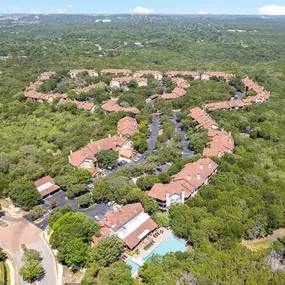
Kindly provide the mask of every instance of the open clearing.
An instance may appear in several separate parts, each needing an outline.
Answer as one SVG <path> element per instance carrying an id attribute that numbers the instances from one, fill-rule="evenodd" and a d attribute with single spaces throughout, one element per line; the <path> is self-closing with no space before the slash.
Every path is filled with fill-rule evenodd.
<path id="1" fill-rule="evenodd" d="M 285 236 L 285 228 L 281 228 L 273 232 L 273 234 L 264 238 L 260 239 L 248 240 L 243 240 L 242 243 L 243 245 L 252 251 L 256 251 L 269 248 L 271 244 L 279 238 L 281 238 Z"/>

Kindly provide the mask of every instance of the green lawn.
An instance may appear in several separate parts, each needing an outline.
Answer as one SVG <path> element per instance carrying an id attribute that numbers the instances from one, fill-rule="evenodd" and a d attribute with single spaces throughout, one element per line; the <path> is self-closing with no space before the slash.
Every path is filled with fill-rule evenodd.
<path id="1" fill-rule="evenodd" d="M 4 262 L 0 262 L 0 285 L 1 283 L 5 284 L 5 271 Z"/>

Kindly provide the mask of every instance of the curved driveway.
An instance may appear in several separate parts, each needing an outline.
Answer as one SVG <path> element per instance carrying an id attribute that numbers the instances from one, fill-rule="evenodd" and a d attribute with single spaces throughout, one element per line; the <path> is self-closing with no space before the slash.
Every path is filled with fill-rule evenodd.
<path id="1" fill-rule="evenodd" d="M 12 255 L 17 264 L 16 272 L 18 272 L 20 267 L 23 265 L 22 260 L 22 252 L 20 248 L 21 244 L 25 244 L 29 248 L 35 249 L 41 252 L 42 262 L 44 268 L 45 274 L 38 284 L 47 285 L 56 284 L 57 275 L 56 271 L 55 264 L 52 254 L 49 248 L 46 243 L 42 240 L 41 235 L 42 231 L 37 227 L 25 219 L 21 218 L 17 219 L 9 217 L 2 217 L 2 219 L 10 225 L 6 228 L 0 228 L 0 245 L 2 244 Z M 28 284 L 17 273 L 17 277 L 16 284 L 24 285 Z"/>

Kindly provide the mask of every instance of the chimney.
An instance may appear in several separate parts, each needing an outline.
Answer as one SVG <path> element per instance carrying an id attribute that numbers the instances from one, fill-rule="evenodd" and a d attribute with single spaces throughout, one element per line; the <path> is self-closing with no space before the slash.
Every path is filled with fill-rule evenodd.
<path id="1" fill-rule="evenodd" d="M 71 151 L 70 149 L 70 156 L 73 152 L 72 149 Z"/>
<path id="2" fill-rule="evenodd" d="M 191 180 L 191 175 L 188 175 L 188 180 Z"/>
<path id="3" fill-rule="evenodd" d="M 172 204 L 171 203 L 169 195 L 169 192 L 166 192 L 166 207 L 168 207 Z"/>
<path id="4" fill-rule="evenodd" d="M 200 180 L 200 173 L 198 173 L 196 177 L 197 177 L 198 180 Z"/>
<path id="5" fill-rule="evenodd" d="M 69 155 L 68 158 L 69 162 L 71 159 L 71 157 Z"/>
<path id="6" fill-rule="evenodd" d="M 212 163 L 211 160 L 208 164 L 208 167 L 211 168 L 212 167 Z"/>
<path id="7" fill-rule="evenodd" d="M 221 152 L 219 150 L 218 152 L 218 156 L 220 159 L 221 155 Z"/>
<path id="8" fill-rule="evenodd" d="M 90 144 L 94 144 L 92 143 L 94 142 L 92 138 L 90 141 Z"/>
<path id="9" fill-rule="evenodd" d="M 203 164 L 201 162 L 200 166 L 200 169 L 203 169 Z"/>
<path id="10" fill-rule="evenodd" d="M 231 132 L 229 132 L 229 136 L 231 136 Z"/>
<path id="11" fill-rule="evenodd" d="M 120 137 L 122 137 L 122 134 L 120 134 Z"/>
<path id="12" fill-rule="evenodd" d="M 111 138 L 111 134 L 108 134 L 108 137 Z"/>
<path id="13" fill-rule="evenodd" d="M 182 189 L 181 194 L 181 199 L 183 205 L 185 202 L 185 191 L 186 190 Z"/>

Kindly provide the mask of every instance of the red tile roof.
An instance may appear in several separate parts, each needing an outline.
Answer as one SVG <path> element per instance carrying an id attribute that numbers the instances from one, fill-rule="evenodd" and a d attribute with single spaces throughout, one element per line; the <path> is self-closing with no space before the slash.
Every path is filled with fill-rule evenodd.
<path id="1" fill-rule="evenodd" d="M 39 78 L 41 79 L 39 80 L 47 80 L 51 78 L 55 73 L 56 72 L 45 72 L 41 74 Z"/>
<path id="2" fill-rule="evenodd" d="M 158 71 L 148 70 L 139 70 L 141 71 L 136 71 L 134 74 L 134 76 L 144 76 L 150 74 L 154 75 L 152 76 L 158 75 L 162 75 L 162 72 Z"/>
<path id="3" fill-rule="evenodd" d="M 203 149 L 203 155 L 209 157 L 216 156 L 220 157 L 224 155 L 226 153 L 232 153 L 234 149 L 234 140 L 231 134 L 224 131 L 213 130 L 209 130 L 207 135 L 213 139 L 208 144 L 209 147 Z"/>
<path id="4" fill-rule="evenodd" d="M 189 198 L 194 192 L 194 191 L 199 189 L 206 181 L 216 170 L 218 166 L 216 163 L 209 158 L 203 158 L 193 163 L 186 164 L 182 170 L 177 174 L 172 176 L 172 182 L 169 184 L 154 184 L 153 188 L 148 192 L 148 196 L 152 198 L 161 200 L 162 201 L 166 201 L 166 193 L 169 193 L 169 197 L 173 196 L 174 194 L 181 195 L 183 189 L 185 192 L 185 198 Z"/>
<path id="5" fill-rule="evenodd" d="M 187 92 L 187 90 L 186 92 L 183 88 L 177 87 L 175 87 L 173 91 L 170 93 L 166 93 L 162 94 L 161 98 L 164 99 L 174 99 L 185 96 Z"/>
<path id="6" fill-rule="evenodd" d="M 90 75 L 94 74 L 93 73 L 97 74 L 96 73 L 98 74 L 99 73 L 95 70 L 81 69 L 77 69 L 73 70 L 70 70 L 70 74 L 73 73 L 77 74 L 80 73 L 86 72 Z"/>
<path id="7" fill-rule="evenodd" d="M 103 69 L 102 71 L 101 69 L 101 74 L 110 74 L 117 75 L 121 74 L 125 75 L 133 73 L 132 72 L 132 71 L 128 69 Z"/>
<path id="8" fill-rule="evenodd" d="M 196 128 L 203 128 L 207 129 L 212 128 L 218 128 L 219 126 L 205 111 L 198 107 L 197 107 L 190 110 L 190 114 L 188 116 L 198 123 L 198 127 L 197 125 Z"/>
<path id="9" fill-rule="evenodd" d="M 169 71 L 168 70 L 167 75 L 171 77 L 180 75 L 183 76 L 190 76 L 194 78 L 200 76 L 200 73 L 199 72 L 189 71 Z"/>
<path id="10" fill-rule="evenodd" d="M 98 82 L 100 83 L 92 84 L 90 85 L 85 87 L 81 87 L 74 89 L 75 92 L 79 94 L 80 93 L 84 93 L 82 92 L 86 93 L 90 91 L 92 89 L 98 87 L 106 87 L 107 85 L 107 84 L 103 82 Z"/>
<path id="11" fill-rule="evenodd" d="M 232 76 L 233 78 L 233 74 L 230 74 L 222 72 L 206 72 L 203 74 L 210 76 L 208 77 L 213 77 L 222 78 L 226 80 L 229 80 Z"/>
<path id="12" fill-rule="evenodd" d="M 102 150 L 115 150 L 118 148 L 116 147 L 121 147 L 127 140 L 126 138 L 114 136 L 114 137 L 109 138 L 105 138 L 95 142 L 93 142 L 80 149 L 76 151 L 71 153 L 70 156 L 69 163 L 74 166 L 78 167 L 87 159 L 92 160 L 93 162 L 97 162 L 96 155 L 96 154 L 100 152 Z"/>
<path id="13" fill-rule="evenodd" d="M 118 121 L 117 126 L 117 133 L 118 137 L 119 135 L 128 136 L 132 136 L 137 130 L 138 132 L 138 124 L 136 119 L 128 116 L 126 116 Z"/>
<path id="14" fill-rule="evenodd" d="M 54 180 L 51 176 L 46 176 L 42 178 L 35 181 L 35 185 L 38 190 L 42 196 L 45 196 L 50 194 L 60 189 L 60 186 L 57 185 Z"/>
<path id="15" fill-rule="evenodd" d="M 102 109 L 109 112 L 113 111 L 116 112 L 122 111 L 137 114 L 139 113 L 139 110 L 135 107 L 128 107 L 130 108 L 121 107 L 117 104 L 117 100 L 113 99 L 110 99 L 110 100 L 106 102 L 102 105 Z"/>
<path id="16" fill-rule="evenodd" d="M 96 107 L 96 105 L 92 103 L 84 101 L 80 101 L 72 100 L 64 98 L 61 98 L 59 102 L 58 101 L 58 105 L 69 103 L 71 103 L 75 104 L 78 108 L 83 109 L 87 111 L 94 111 L 95 107 Z"/>
<path id="17" fill-rule="evenodd" d="M 125 238 L 124 237 L 124 242 L 131 250 L 135 248 L 141 241 L 144 237 L 155 230 L 158 226 L 150 217 L 149 219 L 137 228 L 130 234 Z M 142 236 L 142 237 L 139 236 L 143 235 Z"/>
<path id="18" fill-rule="evenodd" d="M 128 204 L 120 208 L 115 212 L 108 212 L 105 214 L 105 218 L 102 223 L 106 228 L 114 232 L 116 232 L 121 229 L 129 222 L 141 213 L 145 212 L 140 202 L 134 204 Z M 133 229 L 127 236 L 123 238 L 124 243 L 131 249 L 135 248 L 141 241 L 144 237 L 157 228 L 157 225 L 150 217 Z"/>
<path id="19" fill-rule="evenodd" d="M 262 92 L 264 90 L 263 87 L 258 84 L 254 82 L 248 77 L 245 78 L 241 80 L 245 87 L 249 90 L 253 90 L 257 92 L 258 93 Z"/>
<path id="20" fill-rule="evenodd" d="M 120 208 L 115 212 L 110 211 L 105 214 L 105 218 L 103 222 L 106 227 L 113 229 L 111 230 L 116 231 L 119 229 L 123 226 L 140 213 L 144 212 L 144 210 L 141 204 L 142 203 L 135 203 L 133 204 L 128 204 Z"/>
<path id="21" fill-rule="evenodd" d="M 205 106 L 206 109 L 210 111 L 219 110 L 225 110 L 229 109 L 247 107 L 245 106 L 251 105 L 251 103 L 249 99 L 231 99 L 230 101 L 226 101 L 213 103 L 207 104 Z"/>
<path id="22" fill-rule="evenodd" d="M 174 84 L 178 87 L 182 88 L 186 88 L 190 87 L 190 83 L 184 79 L 182 78 L 173 78 L 171 79 Z"/>

